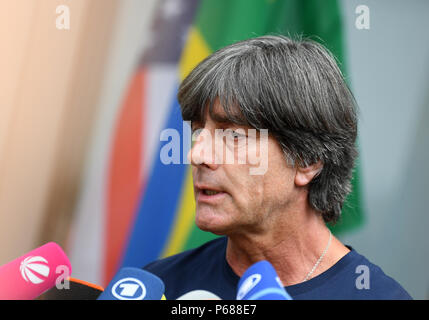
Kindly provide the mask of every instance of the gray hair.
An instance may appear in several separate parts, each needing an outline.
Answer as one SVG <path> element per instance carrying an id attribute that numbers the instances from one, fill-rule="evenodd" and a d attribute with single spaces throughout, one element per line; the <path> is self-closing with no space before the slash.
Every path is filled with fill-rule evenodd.
<path id="1" fill-rule="evenodd" d="M 304 167 L 311 165 L 319 161 L 323 162 L 323 170 L 309 183 L 308 200 L 311 206 L 322 214 L 324 221 L 334 223 L 339 219 L 344 201 L 351 188 L 351 181 L 354 162 L 357 156 L 356 140 L 357 132 L 357 107 L 354 99 L 332 54 L 320 44 L 311 40 L 295 40 L 282 36 L 264 36 L 235 43 L 217 51 L 201 62 L 181 83 L 178 94 L 183 120 L 203 123 L 206 107 L 212 119 L 217 120 L 213 110 L 214 101 L 218 99 L 226 114 L 228 121 L 240 125 L 245 125 L 258 129 L 266 129 L 278 141 L 284 152 L 289 165 Z"/>

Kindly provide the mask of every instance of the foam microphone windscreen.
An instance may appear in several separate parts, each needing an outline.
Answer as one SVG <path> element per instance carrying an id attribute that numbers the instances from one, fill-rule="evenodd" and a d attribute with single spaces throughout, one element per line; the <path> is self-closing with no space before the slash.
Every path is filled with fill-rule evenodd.
<path id="1" fill-rule="evenodd" d="M 119 270 L 119 271 L 98 298 L 98 300 L 161 300 L 163 297 L 165 287 L 161 279 L 153 274 L 141 269 L 129 267 L 126 267 Z"/>
<path id="2" fill-rule="evenodd" d="M 220 297 L 209 291 L 203 290 L 193 290 L 177 298 L 177 300 L 222 300 Z"/>
<path id="3" fill-rule="evenodd" d="M 59 245 L 53 242 L 50 242 L 4 265 L 0 266 L 0 300 L 33 300 L 47 290 L 55 286 L 57 279 L 64 275 L 69 276 L 72 270 L 70 262 L 66 255 Z"/>
<path id="4" fill-rule="evenodd" d="M 263 260 L 254 264 L 247 269 L 239 281 L 237 295 L 237 300 L 293 300 L 284 288 L 273 266 L 267 261 Z"/>
<path id="5" fill-rule="evenodd" d="M 56 286 L 47 291 L 37 298 L 39 300 L 96 300 L 104 290 L 102 287 L 76 278 L 69 277 L 69 278 L 65 280 L 61 286 Z"/>

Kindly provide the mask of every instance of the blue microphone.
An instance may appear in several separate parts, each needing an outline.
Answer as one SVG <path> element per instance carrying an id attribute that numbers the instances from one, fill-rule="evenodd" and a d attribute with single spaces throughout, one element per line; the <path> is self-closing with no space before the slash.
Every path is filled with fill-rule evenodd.
<path id="1" fill-rule="evenodd" d="M 164 284 L 160 278 L 142 269 L 129 267 L 121 268 L 106 288 L 100 295 L 97 300 L 161 300 L 163 296 L 165 288 Z"/>
<path id="2" fill-rule="evenodd" d="M 239 281 L 237 295 L 237 300 L 293 300 L 284 288 L 273 266 L 267 261 L 263 260 L 254 264 L 248 268 Z"/>

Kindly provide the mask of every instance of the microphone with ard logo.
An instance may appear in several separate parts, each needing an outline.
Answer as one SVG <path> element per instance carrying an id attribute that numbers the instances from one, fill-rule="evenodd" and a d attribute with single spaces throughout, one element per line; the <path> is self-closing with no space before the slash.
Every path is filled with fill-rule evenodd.
<path id="1" fill-rule="evenodd" d="M 130 267 L 121 268 L 106 288 L 100 295 L 97 300 L 165 300 L 164 293 L 165 288 L 164 284 L 160 278 L 142 269 Z"/>
<path id="2" fill-rule="evenodd" d="M 264 260 L 254 264 L 248 268 L 241 278 L 238 285 L 237 300 L 293 300 L 284 288 L 273 266 L 268 261 Z"/>
<path id="3" fill-rule="evenodd" d="M 55 286 L 57 279 L 66 277 L 71 274 L 71 265 L 69 260 L 64 252 L 59 245 L 53 242 L 50 242 L 4 265 L 0 266 L 0 300 L 31 300 L 36 298 L 44 292 Z"/>

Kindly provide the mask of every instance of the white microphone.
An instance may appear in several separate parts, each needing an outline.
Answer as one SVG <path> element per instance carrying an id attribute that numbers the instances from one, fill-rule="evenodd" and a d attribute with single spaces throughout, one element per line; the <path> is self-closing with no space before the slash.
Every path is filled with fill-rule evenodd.
<path id="1" fill-rule="evenodd" d="M 211 292 L 204 290 L 193 290 L 183 295 L 176 299 L 177 300 L 222 300 L 220 297 Z"/>

